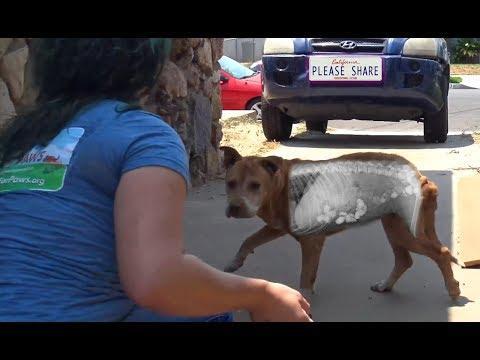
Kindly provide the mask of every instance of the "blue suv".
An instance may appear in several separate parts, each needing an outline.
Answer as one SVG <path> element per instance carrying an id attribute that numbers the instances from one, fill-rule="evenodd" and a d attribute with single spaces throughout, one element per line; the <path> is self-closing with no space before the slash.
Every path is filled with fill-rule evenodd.
<path id="1" fill-rule="evenodd" d="M 448 100 L 450 69 L 449 55 L 445 39 L 436 38 L 267 38 L 264 45 L 262 81 L 262 123 L 265 136 L 269 140 L 287 140 L 290 136 L 293 123 L 306 120 L 307 129 L 326 132 L 328 120 L 337 119 L 381 120 L 386 121 L 412 120 L 424 123 L 424 140 L 429 143 L 446 141 L 448 132 Z"/>

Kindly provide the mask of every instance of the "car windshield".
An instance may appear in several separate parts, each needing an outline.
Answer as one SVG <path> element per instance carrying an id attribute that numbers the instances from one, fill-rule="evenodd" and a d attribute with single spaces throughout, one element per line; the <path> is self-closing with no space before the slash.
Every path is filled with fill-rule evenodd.
<path id="1" fill-rule="evenodd" d="M 223 71 L 227 72 L 227 73 L 236 78 L 241 79 L 250 77 L 256 74 L 255 72 L 232 59 L 226 56 L 222 56 L 219 60 L 219 63 Z"/>

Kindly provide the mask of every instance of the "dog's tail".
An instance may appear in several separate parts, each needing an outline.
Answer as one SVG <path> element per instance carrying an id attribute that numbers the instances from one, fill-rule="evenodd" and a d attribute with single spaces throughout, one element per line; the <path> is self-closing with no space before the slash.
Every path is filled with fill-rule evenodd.
<path id="1" fill-rule="evenodd" d="M 465 267 L 465 264 L 459 260 L 454 256 L 453 256 L 449 250 L 446 246 L 443 246 L 441 249 L 441 251 L 444 255 L 445 253 L 449 255 L 450 259 L 451 262 L 462 267 Z"/>

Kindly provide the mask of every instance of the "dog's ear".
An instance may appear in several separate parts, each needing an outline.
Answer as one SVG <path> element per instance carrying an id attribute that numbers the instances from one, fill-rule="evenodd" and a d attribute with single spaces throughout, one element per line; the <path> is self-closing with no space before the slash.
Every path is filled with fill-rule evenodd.
<path id="1" fill-rule="evenodd" d="M 279 157 L 275 156 L 270 156 L 268 157 L 262 158 L 260 161 L 261 166 L 265 168 L 270 175 L 274 176 L 281 167 L 283 163 L 283 159 Z"/>
<path id="2" fill-rule="evenodd" d="M 223 162 L 225 169 L 229 169 L 231 167 L 238 161 L 242 159 L 242 156 L 233 148 L 226 146 L 222 146 L 218 148 L 223 151 L 224 156 L 223 157 Z"/>

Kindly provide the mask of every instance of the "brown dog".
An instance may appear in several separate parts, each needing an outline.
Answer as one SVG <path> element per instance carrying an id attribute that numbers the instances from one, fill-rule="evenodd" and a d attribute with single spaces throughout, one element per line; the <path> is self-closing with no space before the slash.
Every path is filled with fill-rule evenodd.
<path id="1" fill-rule="evenodd" d="M 394 267 L 387 279 L 372 286 L 372 291 L 383 292 L 390 291 L 401 276 L 412 264 L 411 252 L 428 256 L 437 264 L 444 278 L 445 286 L 453 300 L 460 295 L 459 283 L 454 279 L 451 262 L 458 263 L 447 248 L 438 240 L 435 229 L 435 211 L 437 207 L 437 186 L 418 172 L 414 165 L 398 155 L 379 153 L 355 153 L 324 161 L 286 160 L 279 157 L 243 157 L 233 148 L 221 147 L 224 153 L 224 165 L 226 169 L 226 189 L 228 198 L 227 217 L 248 218 L 259 216 L 267 224 L 244 241 L 232 262 L 224 270 L 232 273 L 242 266 L 246 258 L 257 247 L 286 234 L 292 235 L 301 245 L 302 263 L 300 289 L 313 292 L 321 251 L 326 237 L 350 227 L 375 220 L 381 220 L 395 257 Z"/>

